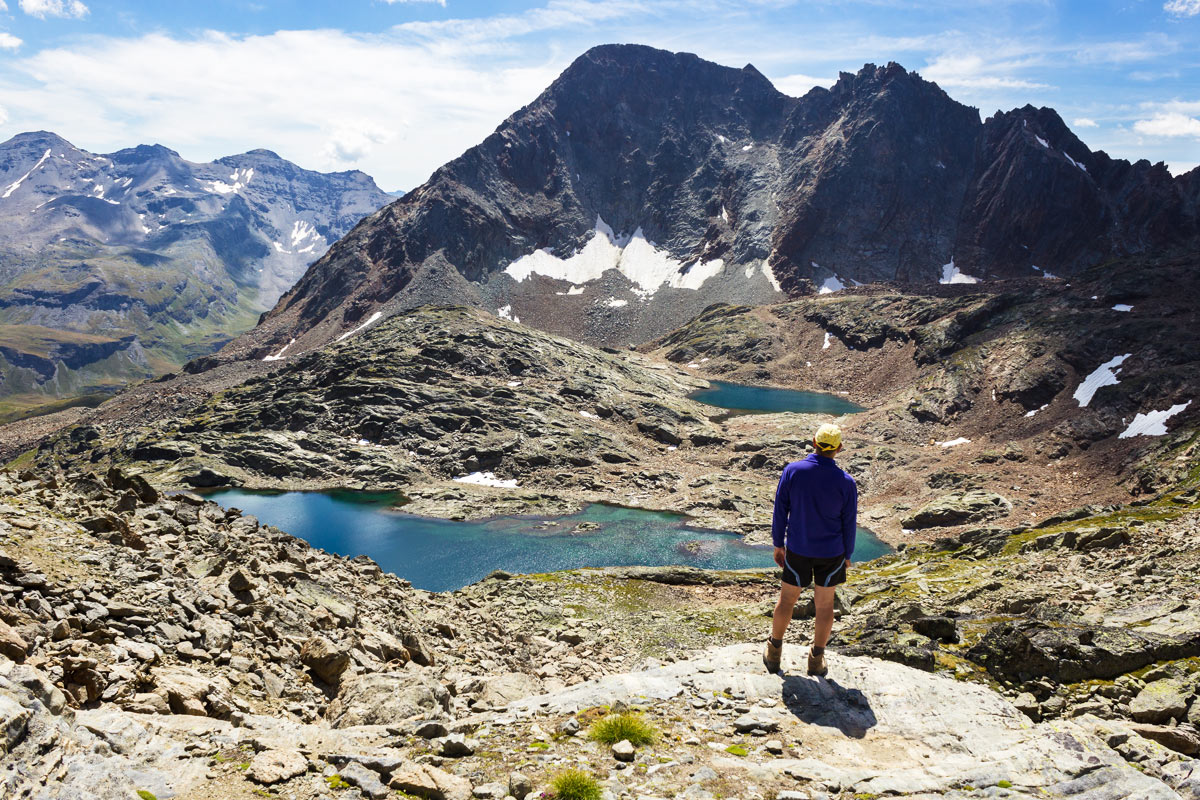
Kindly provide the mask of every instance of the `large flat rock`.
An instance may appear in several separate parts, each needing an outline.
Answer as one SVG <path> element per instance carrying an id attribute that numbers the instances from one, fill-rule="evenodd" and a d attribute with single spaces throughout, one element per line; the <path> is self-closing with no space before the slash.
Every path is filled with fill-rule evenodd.
<path id="1" fill-rule="evenodd" d="M 1003 781 L 1011 782 L 1015 796 L 1087 794 L 1102 785 L 1103 797 L 1174 798 L 1181 796 L 1162 782 L 1131 768 L 1097 736 L 1070 722 L 1034 725 L 1007 700 L 985 687 L 871 658 L 831 656 L 826 678 L 812 678 L 802 672 L 800 648 L 785 650 L 783 675 L 771 675 L 763 669 L 759 645 L 739 645 L 713 650 L 696 659 L 584 683 L 558 692 L 512 702 L 509 714 L 573 713 L 586 708 L 620 702 L 633 705 L 651 704 L 687 695 L 744 691 L 747 703 L 776 700 L 774 709 L 788 735 L 804 742 L 808 756 L 801 758 L 776 758 L 758 762 L 742 758 L 721 758 L 713 766 L 719 770 L 744 770 L 759 777 L 782 773 L 853 793 L 945 794 L 967 786 L 994 786 Z"/>

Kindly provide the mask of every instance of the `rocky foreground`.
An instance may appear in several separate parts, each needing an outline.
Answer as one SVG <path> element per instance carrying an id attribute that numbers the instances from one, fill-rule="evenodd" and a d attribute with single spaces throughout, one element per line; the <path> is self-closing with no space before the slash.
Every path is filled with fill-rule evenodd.
<path id="1" fill-rule="evenodd" d="M 762 672 L 757 642 L 777 585 L 767 573 L 711 573 L 677 568 L 598 570 L 516 578 L 502 574 L 449 595 L 418 592 L 366 559 L 340 558 L 190 494 L 162 495 L 143 480 L 112 469 L 106 476 L 0 472 L 0 760 L 4 797 L 387 797 L 469 798 L 538 795 L 568 766 L 596 775 L 608 797 L 860 797 L 891 794 L 919 797 L 1199 797 L 1200 602 L 1188 591 L 1200 566 L 1194 492 L 1098 519 L 1081 513 L 1034 530 L 983 530 L 881 559 L 852 571 L 828 680 L 809 679 L 793 668 L 803 650 L 790 644 L 782 678 Z M 594 721 L 623 706 L 642 712 L 658 739 L 639 748 L 601 744 L 586 736 Z M 794 642 L 803 636 L 806 609 L 798 607 Z"/>

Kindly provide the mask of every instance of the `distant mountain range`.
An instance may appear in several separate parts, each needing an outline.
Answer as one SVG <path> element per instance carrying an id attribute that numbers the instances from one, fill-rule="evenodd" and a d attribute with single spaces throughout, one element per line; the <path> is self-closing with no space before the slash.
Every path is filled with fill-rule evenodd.
<path id="1" fill-rule="evenodd" d="M 218 347 L 255 323 L 328 247 L 365 216 L 396 197 L 380 190 L 369 176 L 357 171 L 326 174 L 302 169 L 267 150 L 257 150 L 204 164 L 191 163 L 163 145 L 141 146 L 101 156 L 83 151 L 51 132 L 23 133 L 0 145 L 0 397 L 20 407 L 44 398 L 98 391 L 164 372 Z"/>
<path id="2" fill-rule="evenodd" d="M 436 171 L 429 181 L 364 221 L 317 262 L 256 329 L 229 346 L 220 359 L 263 358 L 295 340 L 290 355 L 314 348 L 395 310 L 432 302 L 466 303 L 552 331 L 607 345 L 643 342 L 682 324 L 713 302 L 756 304 L 867 282 L 927 283 L 1067 276 L 1112 257 L 1187 246 L 1197 242 L 1200 169 L 1174 178 L 1164 165 L 1118 160 L 1084 146 L 1052 109 L 1028 106 L 982 119 L 977 110 L 955 101 L 936 85 L 895 64 L 842 74 L 832 89 L 815 88 L 801 98 L 786 97 L 753 67 L 726 68 L 695 57 L 631 44 L 596 47 L 580 57 L 534 102 L 514 114 L 480 144 Z"/>

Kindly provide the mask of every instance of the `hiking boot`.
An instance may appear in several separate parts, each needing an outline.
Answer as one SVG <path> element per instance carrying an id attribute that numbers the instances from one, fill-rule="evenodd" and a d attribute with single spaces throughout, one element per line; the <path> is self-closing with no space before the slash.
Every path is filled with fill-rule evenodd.
<path id="1" fill-rule="evenodd" d="M 827 672 L 827 667 L 824 654 L 815 654 L 810 650 L 808 657 L 808 674 L 814 676 L 824 676 Z"/>
<path id="2" fill-rule="evenodd" d="M 773 645 L 768 638 L 765 651 L 763 658 L 763 663 L 769 673 L 776 673 L 780 671 L 781 666 L 782 644 L 778 647 Z"/>

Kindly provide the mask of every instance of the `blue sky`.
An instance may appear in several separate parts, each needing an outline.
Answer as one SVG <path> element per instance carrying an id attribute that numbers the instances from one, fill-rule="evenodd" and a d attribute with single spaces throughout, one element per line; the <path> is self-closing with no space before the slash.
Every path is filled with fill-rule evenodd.
<path id="1" fill-rule="evenodd" d="M 1200 0 L 1140 0 L 1077 2 L 1011 0 L 903 2 L 899 0 L 792 2 L 782 0 L 542 0 L 538 2 L 439 0 L 206 0 L 199 2 L 68 0 L 0 0 L 0 140 L 27 129 L 48 129 L 95 153 L 143 143 L 162 143 L 197 161 L 265 146 L 312 170 L 364 169 L 386 189 L 412 189 L 440 165 L 482 139 L 511 113 L 534 98 L 573 58 L 594 44 L 629 41 L 690 53 L 737 68 L 751 62 L 782 90 L 795 96 L 870 62 L 896 61 L 938 83 L 955 99 L 979 108 L 983 116 L 1029 103 L 1054 107 L 1090 148 L 1118 157 L 1166 162 L 1176 174 L 1200 164 Z"/>

